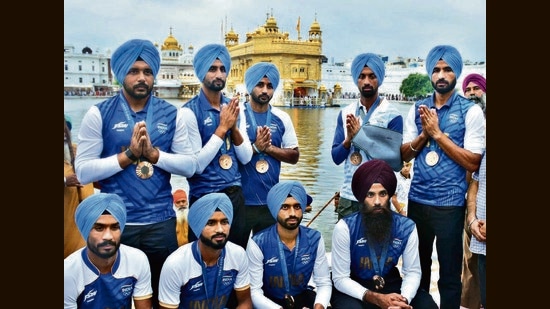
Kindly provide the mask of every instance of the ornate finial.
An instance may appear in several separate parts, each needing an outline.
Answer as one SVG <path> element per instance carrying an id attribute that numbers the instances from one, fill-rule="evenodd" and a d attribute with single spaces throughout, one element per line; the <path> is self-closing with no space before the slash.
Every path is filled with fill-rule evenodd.
<path id="1" fill-rule="evenodd" d="M 271 17 L 273 17 L 273 8 L 271 8 Z"/>
<path id="2" fill-rule="evenodd" d="M 172 35 L 172 31 L 173 27 L 171 25 L 169 29 L 170 29 L 170 35 Z"/>

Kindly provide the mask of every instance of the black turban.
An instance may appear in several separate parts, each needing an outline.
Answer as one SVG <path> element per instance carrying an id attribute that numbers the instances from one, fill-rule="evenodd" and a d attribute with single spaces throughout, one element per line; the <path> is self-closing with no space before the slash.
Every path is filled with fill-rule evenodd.
<path id="1" fill-rule="evenodd" d="M 397 184 L 397 179 L 393 170 L 384 160 L 374 159 L 368 161 L 360 166 L 355 172 L 352 179 L 351 187 L 354 195 L 360 203 L 364 202 L 365 198 L 373 183 L 379 183 L 387 190 L 390 197 L 394 195 Z"/>

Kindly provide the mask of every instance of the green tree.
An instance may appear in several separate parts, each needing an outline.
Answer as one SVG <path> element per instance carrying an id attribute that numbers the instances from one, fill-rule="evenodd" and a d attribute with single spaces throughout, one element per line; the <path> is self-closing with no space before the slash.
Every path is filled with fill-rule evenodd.
<path id="1" fill-rule="evenodd" d="M 428 75 L 424 74 L 417 73 L 413 73 L 403 80 L 399 90 L 402 94 L 409 98 L 416 99 L 422 98 L 433 91 L 432 85 Z"/>

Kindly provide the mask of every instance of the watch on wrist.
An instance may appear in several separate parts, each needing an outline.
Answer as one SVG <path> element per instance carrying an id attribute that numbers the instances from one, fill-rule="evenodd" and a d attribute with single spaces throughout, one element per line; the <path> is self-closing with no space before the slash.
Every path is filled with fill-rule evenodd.
<path id="1" fill-rule="evenodd" d="M 138 159 L 132 152 L 130 149 L 131 148 L 127 148 L 125 152 L 124 152 L 127 157 L 133 162 L 137 161 Z"/>

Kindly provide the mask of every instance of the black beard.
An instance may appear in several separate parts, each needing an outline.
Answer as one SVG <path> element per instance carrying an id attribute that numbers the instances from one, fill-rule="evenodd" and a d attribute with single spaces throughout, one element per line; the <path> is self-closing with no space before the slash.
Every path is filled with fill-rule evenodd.
<path id="1" fill-rule="evenodd" d="M 257 96 L 252 93 L 250 95 L 253 101 L 257 103 L 257 104 L 264 105 L 269 104 L 269 103 L 272 98 L 272 96 L 261 94 L 258 96 Z"/>
<path id="2" fill-rule="evenodd" d="M 293 230 L 299 227 L 301 222 L 303 218 L 293 217 L 296 218 L 298 220 L 297 224 L 289 224 L 283 219 L 281 219 L 277 218 L 277 222 L 286 229 L 289 230 Z"/>
<path id="3" fill-rule="evenodd" d="M 391 232 L 393 222 L 392 217 L 393 215 L 388 203 L 387 207 L 381 206 L 376 206 L 372 208 L 363 207 L 361 211 L 364 225 L 365 227 L 365 235 L 368 239 L 372 239 L 377 243 L 381 244 L 389 239 Z M 382 208 L 382 213 L 374 213 L 373 211 L 378 208 Z"/>
<path id="4" fill-rule="evenodd" d="M 445 94 L 449 92 L 454 90 L 456 86 L 457 81 L 455 78 L 455 80 L 443 88 L 437 88 L 436 83 L 432 82 L 432 86 L 435 91 L 441 94 Z"/>
<path id="5" fill-rule="evenodd" d="M 106 241 L 97 245 L 98 246 L 92 246 L 92 245 L 88 240 L 87 244 L 88 250 L 89 250 L 100 258 L 105 259 L 112 257 L 117 253 L 120 246 L 120 242 L 116 243 L 113 241 Z M 107 245 L 107 244 L 111 245 L 115 245 L 115 250 L 104 253 L 100 252 L 99 248 L 102 246 Z"/>
<path id="6" fill-rule="evenodd" d="M 212 248 L 217 250 L 219 249 L 223 249 L 225 246 L 228 240 L 227 239 L 227 235 L 224 234 L 226 237 L 224 241 L 219 243 L 220 242 L 215 242 L 210 239 L 207 238 L 201 234 L 200 237 L 201 242 L 205 245 Z"/>
<path id="7" fill-rule="evenodd" d="M 153 89 L 153 86 L 149 87 L 147 87 L 147 89 L 146 93 L 141 93 L 143 92 L 137 93 L 132 87 L 128 86 L 125 84 L 123 84 L 123 87 L 126 93 L 131 97 L 137 100 L 141 99 L 146 98 L 150 95 Z M 147 86 L 143 84 L 139 86 Z"/>
<path id="8" fill-rule="evenodd" d="M 215 80 L 211 82 L 204 82 L 204 85 L 209 89 L 216 92 L 223 90 L 225 87 L 226 82 L 222 80 L 220 81 L 222 82 L 221 85 L 214 84 L 219 80 Z"/>
<path id="9" fill-rule="evenodd" d="M 374 89 L 370 90 L 363 90 L 362 88 L 360 92 L 362 97 L 366 98 L 370 98 L 374 97 L 377 93 L 377 89 L 372 88 Z"/>

